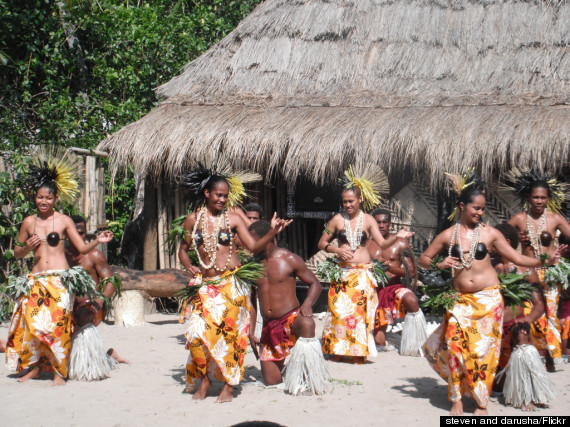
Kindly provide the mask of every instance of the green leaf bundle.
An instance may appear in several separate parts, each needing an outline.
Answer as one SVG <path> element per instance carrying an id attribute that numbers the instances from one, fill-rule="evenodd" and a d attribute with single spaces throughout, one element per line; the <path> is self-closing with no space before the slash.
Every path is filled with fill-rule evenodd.
<path id="1" fill-rule="evenodd" d="M 453 281 L 452 279 L 447 282 L 445 286 L 424 286 L 422 289 L 428 298 L 428 299 L 422 302 L 423 307 L 429 310 L 430 314 L 436 316 L 443 315 L 446 311 L 451 309 L 456 303 L 459 298 L 460 293 L 453 288 Z"/>
<path id="2" fill-rule="evenodd" d="M 501 273 L 498 275 L 501 282 L 500 285 L 504 300 L 504 305 L 509 307 L 513 310 L 513 315 L 516 319 L 516 306 L 524 307 L 525 301 L 532 301 L 532 295 L 536 288 L 533 284 L 529 283 L 526 279 L 526 273 L 522 274 L 512 273 L 505 274 Z"/>
<path id="3" fill-rule="evenodd" d="M 387 270 L 386 266 L 383 262 L 373 259 L 372 261 L 373 265 L 372 269 L 372 273 L 374 277 L 377 282 L 378 287 L 382 287 L 386 285 L 389 280 L 386 274 L 386 270 Z"/>
<path id="4" fill-rule="evenodd" d="M 327 282 L 329 283 L 333 282 L 340 283 L 342 280 L 343 271 L 339 264 L 337 257 L 329 257 L 318 265 L 316 269 L 316 274 L 323 282 Z"/>
<path id="5" fill-rule="evenodd" d="M 559 283 L 561 283 L 564 290 L 568 288 L 569 284 L 570 268 L 570 261 L 564 258 L 560 258 L 558 264 L 546 268 L 543 279 L 543 282 L 550 286 L 555 286 Z"/>

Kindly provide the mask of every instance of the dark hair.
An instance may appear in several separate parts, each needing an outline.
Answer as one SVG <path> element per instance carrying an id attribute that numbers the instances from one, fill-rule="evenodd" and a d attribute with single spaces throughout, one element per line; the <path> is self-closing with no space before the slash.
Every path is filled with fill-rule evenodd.
<path id="1" fill-rule="evenodd" d="M 358 199 L 359 198 L 361 197 L 361 191 L 359 187 L 355 186 L 350 186 L 352 187 L 344 187 L 341 192 L 341 194 L 344 194 L 345 192 L 352 191 Z"/>
<path id="2" fill-rule="evenodd" d="M 457 203 L 458 207 L 460 203 L 468 204 L 472 203 L 474 198 L 479 195 L 485 196 L 486 191 L 485 184 L 474 171 L 468 179 L 467 178 L 467 183 L 471 183 L 465 187 L 458 196 Z"/>
<path id="3" fill-rule="evenodd" d="M 256 212 L 259 214 L 260 218 L 260 220 L 263 216 L 263 209 L 259 204 L 255 203 L 249 203 L 244 206 L 243 205 L 243 209 L 246 213 L 249 212 Z"/>
<path id="4" fill-rule="evenodd" d="M 74 223 L 75 224 L 82 224 L 80 223 L 86 224 L 87 222 L 85 218 L 83 216 L 79 215 L 71 215 L 70 217 Z"/>
<path id="5" fill-rule="evenodd" d="M 43 188 L 47 189 L 48 191 L 54 195 L 54 196 L 58 194 L 58 190 L 55 181 L 45 181 L 34 187 L 34 194 L 37 194 L 38 191 Z"/>
<path id="6" fill-rule="evenodd" d="M 210 193 L 216 185 L 221 182 L 227 183 L 228 189 L 230 185 L 226 177 L 219 175 L 213 174 L 207 182 L 205 186 L 204 190 L 208 190 Z"/>
<path id="7" fill-rule="evenodd" d="M 550 198 L 551 192 L 550 187 L 546 181 L 541 179 L 538 180 L 536 180 L 530 185 L 529 192 L 529 198 L 532 193 L 533 190 L 537 188 L 542 188 L 547 190 L 547 194 Z"/>
<path id="8" fill-rule="evenodd" d="M 519 234 L 516 228 L 507 222 L 496 225 L 495 228 L 502 233 L 505 238 L 510 241 L 511 246 L 515 249 L 519 246 Z"/>
<path id="9" fill-rule="evenodd" d="M 528 337 L 529 336 L 530 338 L 530 324 L 527 322 L 524 322 L 520 323 L 515 323 L 512 327 L 510 332 L 511 336 L 510 340 L 511 348 L 512 349 L 517 346 L 517 340 L 518 336 L 521 331 L 525 331 Z"/>
<path id="10" fill-rule="evenodd" d="M 253 233 L 259 238 L 261 238 L 267 234 L 271 229 L 271 225 L 269 221 L 264 220 L 260 220 L 253 223 L 249 226 L 248 230 Z"/>
<path id="11" fill-rule="evenodd" d="M 381 208 L 376 208 L 371 212 L 371 216 L 376 217 L 374 216 L 381 215 L 385 215 L 390 223 L 391 221 L 391 213 L 389 210 Z"/>

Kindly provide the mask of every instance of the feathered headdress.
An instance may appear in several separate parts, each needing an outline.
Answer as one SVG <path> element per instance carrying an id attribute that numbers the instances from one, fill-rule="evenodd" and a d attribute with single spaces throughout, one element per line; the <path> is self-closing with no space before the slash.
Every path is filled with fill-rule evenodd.
<path id="1" fill-rule="evenodd" d="M 233 171 L 230 166 L 221 159 L 208 156 L 202 162 L 198 162 L 194 170 L 181 175 L 179 182 L 180 185 L 188 190 L 191 202 L 196 207 L 204 202 L 204 191 L 209 182 L 213 178 L 220 177 L 226 179 L 229 184 L 228 207 L 234 207 L 240 205 L 247 195 L 243 184 L 261 181 L 262 177 L 258 174 L 244 171 Z"/>
<path id="2" fill-rule="evenodd" d="M 380 194 L 385 194 L 389 193 L 389 187 L 388 178 L 379 166 L 371 163 L 361 163 L 363 164 L 351 165 L 344 173 L 344 177 L 340 179 L 343 189 L 348 189 L 354 187 L 358 187 L 361 193 L 363 207 L 365 211 L 373 210 L 381 201 Z"/>
<path id="3" fill-rule="evenodd" d="M 28 185 L 33 192 L 44 186 L 55 187 L 60 198 L 66 202 L 71 203 L 79 196 L 79 184 L 77 179 L 81 165 L 81 160 L 61 147 L 52 147 L 50 150 L 44 147 L 40 147 L 35 155 L 32 159 L 29 170 Z"/>
<path id="4" fill-rule="evenodd" d="M 459 197 L 463 191 L 469 187 L 474 186 L 484 189 L 484 184 L 478 175 L 474 170 L 474 168 L 469 168 L 464 170 L 459 174 L 445 173 L 449 180 L 452 187 L 453 192 Z M 450 221 L 454 220 L 459 214 L 459 206 L 456 206 L 452 213 L 447 217 Z"/>
<path id="5" fill-rule="evenodd" d="M 560 182 L 548 173 L 541 174 L 538 170 L 532 169 L 522 169 L 514 168 L 505 174 L 505 183 L 503 187 L 514 192 L 515 199 L 516 197 L 525 210 L 529 208 L 529 198 L 531 194 L 531 187 L 535 181 L 542 181 L 546 182 L 549 188 L 550 197 L 547 203 L 547 209 L 552 212 L 559 213 L 566 198 L 569 187 L 567 183 Z"/>

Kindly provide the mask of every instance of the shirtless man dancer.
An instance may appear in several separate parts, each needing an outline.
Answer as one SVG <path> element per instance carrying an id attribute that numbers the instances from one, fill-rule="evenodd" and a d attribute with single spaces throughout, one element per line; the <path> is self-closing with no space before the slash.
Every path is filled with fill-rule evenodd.
<path id="1" fill-rule="evenodd" d="M 322 354 L 318 340 L 315 336 L 315 322 L 312 316 L 312 307 L 320 294 L 322 287 L 318 279 L 307 267 L 300 257 L 283 248 L 277 247 L 274 241 L 267 244 L 263 252 L 259 254 L 265 267 L 265 278 L 258 281 L 258 287 L 252 292 L 258 295 L 263 319 L 263 328 L 260 341 L 255 337 L 255 322 L 251 323 L 249 334 L 250 343 L 256 355 L 258 345 L 260 349 L 259 356 L 263 378 L 266 385 L 273 385 L 281 383 L 283 379 L 281 372 L 286 358 L 294 346 L 293 353 L 299 344 L 298 338 L 310 339 L 315 341 L 323 362 Z M 251 224 L 249 230 L 255 240 L 259 240 L 270 231 L 270 223 L 264 220 L 260 220 Z M 295 292 L 296 277 L 309 286 L 306 300 L 300 305 Z M 256 317 L 256 304 L 253 304 L 251 319 Z M 252 296 L 253 303 L 258 299 Z"/>
<path id="2" fill-rule="evenodd" d="M 395 319 L 408 318 L 407 313 L 411 316 L 419 316 L 421 312 L 416 295 L 404 285 L 410 286 L 416 279 L 416 268 L 413 261 L 408 241 L 400 237 L 389 247 L 383 250 L 372 240 L 367 247 L 371 257 L 386 264 L 389 281 L 386 286 L 378 291 L 379 297 L 379 302 L 375 318 L 375 342 L 385 350 L 394 349 L 386 345 L 386 332 L 388 325 L 392 325 Z M 391 225 L 391 214 L 388 210 L 377 208 L 371 214 L 374 218 L 384 239 L 391 237 L 390 229 Z M 404 330 L 403 334 L 401 355 L 418 355 L 419 347 L 424 343 L 418 343 L 410 350 L 404 340 Z"/>
<path id="3" fill-rule="evenodd" d="M 114 275 L 103 253 L 99 249 L 94 249 L 90 252 L 82 255 L 70 241 L 68 246 L 65 250 L 66 259 L 70 267 L 79 266 L 88 272 L 95 282 L 98 283 L 107 278 Z M 75 296 L 74 319 L 77 326 L 81 327 L 89 323 L 98 326 L 104 318 L 103 300 L 99 299 L 91 302 L 83 296 Z M 84 218 L 78 215 L 73 215 L 71 217 L 81 238 L 85 241 L 86 237 L 86 222 Z M 112 283 L 107 283 L 101 292 L 106 298 L 110 298 L 115 294 L 115 289 Z M 115 350 L 111 348 L 106 353 L 120 363 L 129 363 L 128 361 L 119 356 Z"/>
<path id="4" fill-rule="evenodd" d="M 524 255 L 539 258 L 543 253 L 552 256 L 555 250 L 555 238 L 557 229 L 566 237 L 570 237 L 570 224 L 562 215 L 548 210 L 547 205 L 552 196 L 552 190 L 548 182 L 541 180 L 536 180 L 530 185 L 528 201 L 530 207 L 528 211 L 517 213 L 507 222 L 515 227 L 519 233 L 522 253 Z M 561 325 L 557 315 L 561 286 L 550 286 L 542 282 L 543 269 L 537 269 L 546 302 L 546 317 L 548 321 L 548 351 L 554 360 L 560 360 L 562 354 L 561 349 Z"/>

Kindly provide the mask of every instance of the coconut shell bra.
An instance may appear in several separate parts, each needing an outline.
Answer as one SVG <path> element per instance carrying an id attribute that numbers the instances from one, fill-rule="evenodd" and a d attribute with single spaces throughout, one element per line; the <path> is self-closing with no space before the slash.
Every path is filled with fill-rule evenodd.
<path id="1" fill-rule="evenodd" d="M 487 255 L 488 251 L 485 244 L 481 242 L 479 242 L 476 247 L 474 258 L 477 260 L 483 260 Z M 456 244 L 452 246 L 451 251 L 451 256 L 456 258 L 460 258 L 459 245 Z"/>
<path id="2" fill-rule="evenodd" d="M 348 241 L 347 237 L 346 232 L 344 229 L 339 231 L 336 235 L 336 236 L 341 244 L 348 244 Z M 364 231 L 361 236 L 360 245 L 364 246 L 367 242 L 368 241 L 368 237 L 366 233 Z"/>
<path id="3" fill-rule="evenodd" d="M 59 233 L 54 231 L 55 221 L 55 213 L 53 216 L 52 232 L 47 235 L 45 239 L 49 246 L 53 247 L 57 247 L 61 239 Z M 38 216 L 36 215 L 32 234 L 35 234 L 35 229 Z"/>
<path id="4" fill-rule="evenodd" d="M 230 231 L 227 229 L 221 229 L 218 234 L 218 240 L 219 244 L 224 245 L 229 245 L 230 241 Z M 196 245 L 200 245 L 204 243 L 203 236 L 202 232 L 199 229 L 195 234 L 195 241 Z"/>

